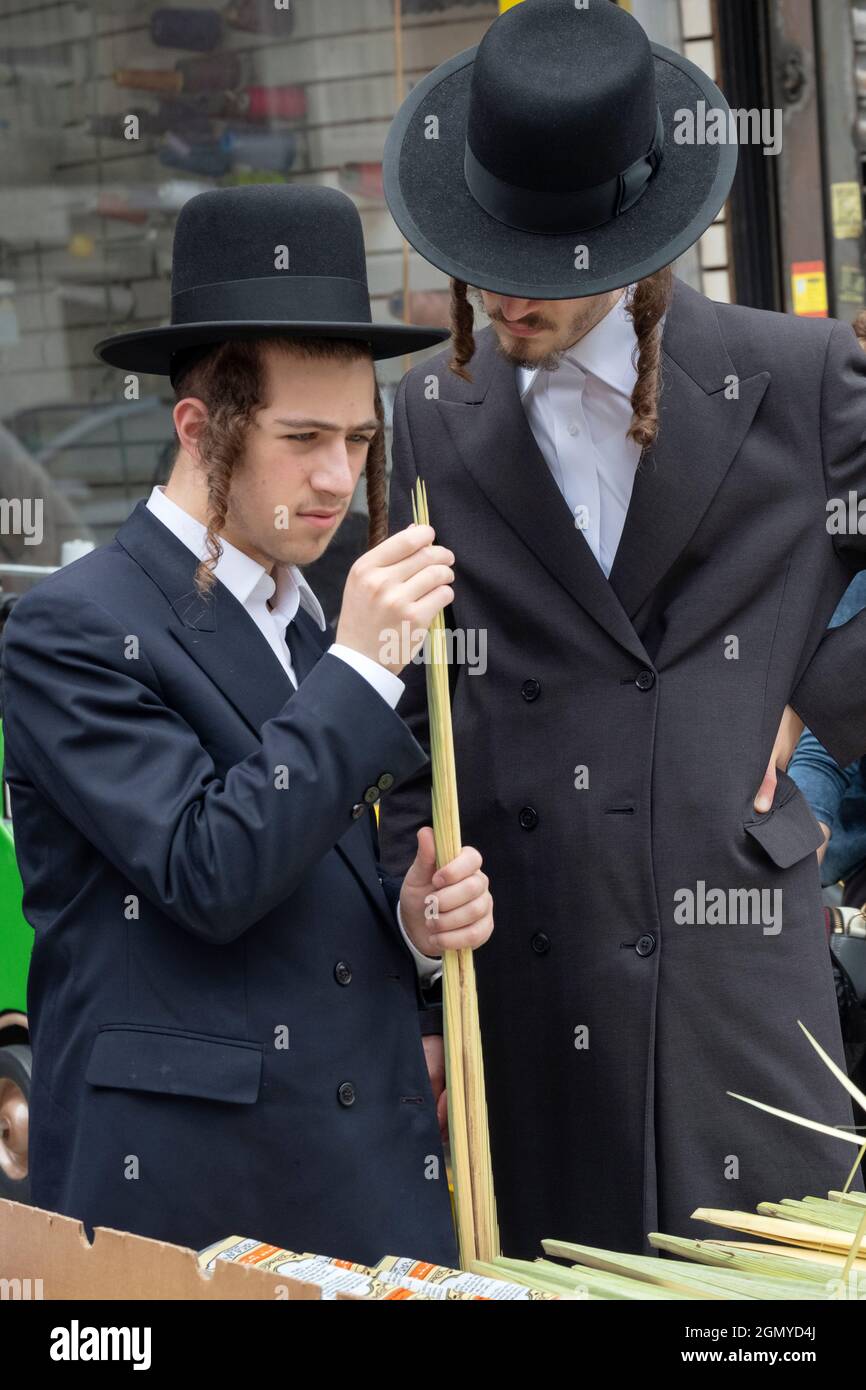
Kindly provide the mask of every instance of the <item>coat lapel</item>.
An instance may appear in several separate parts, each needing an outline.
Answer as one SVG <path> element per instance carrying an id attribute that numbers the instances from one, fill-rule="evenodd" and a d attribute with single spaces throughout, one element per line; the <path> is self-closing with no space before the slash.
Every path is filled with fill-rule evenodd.
<path id="1" fill-rule="evenodd" d="M 196 561 L 191 551 L 150 512 L 142 500 L 117 533 L 117 540 L 163 592 L 172 610 L 169 625 L 172 635 L 227 699 L 258 738 L 262 724 L 275 715 L 295 692 L 292 683 L 269 645 L 241 603 L 218 580 L 204 600 L 196 592 L 193 581 Z M 354 873 L 392 932 L 395 928 L 394 917 L 378 877 L 368 829 L 355 820 L 334 847 Z M 308 613 L 300 609 L 296 617 L 310 666 L 332 640 L 330 631 L 322 633 Z"/>
<path id="2" fill-rule="evenodd" d="M 619 599 L 605 577 L 556 484 L 532 432 L 518 393 L 515 369 L 498 352 L 494 330 L 490 326 L 478 335 L 476 352 L 470 367 L 473 380 L 471 384 L 449 372 L 440 377 L 439 409 L 445 419 L 455 451 L 496 510 L 536 556 L 540 563 L 601 626 L 613 635 L 644 666 L 650 661 Z"/>
<path id="3" fill-rule="evenodd" d="M 282 666 L 245 608 L 219 580 L 204 599 L 198 595 L 193 583 L 196 561 L 191 551 L 140 501 L 116 538 L 162 592 L 170 605 L 169 630 L 177 641 L 220 690 L 256 736 L 263 722 L 272 717 L 292 693 L 292 684 Z"/>
<path id="4" fill-rule="evenodd" d="M 530 427 L 518 393 L 515 369 L 499 355 L 493 328 L 482 330 L 470 368 L 472 384 L 448 372 L 440 380 L 439 407 L 459 456 L 488 499 L 549 572 L 597 623 L 643 664 L 652 664 L 631 621 L 688 542 L 742 443 L 771 377 L 767 371 L 739 381 L 735 398 L 729 399 L 725 389 L 736 372 L 723 344 L 712 302 L 675 278 L 674 294 L 663 332 L 659 433 L 655 445 L 644 451 L 636 477 L 626 521 L 609 580 L 604 575 L 552 477 Z"/>
<path id="5" fill-rule="evenodd" d="M 673 299 L 665 324 L 662 342 L 663 355 L 658 434 L 655 444 L 644 451 L 636 477 L 623 531 L 609 579 L 628 617 L 632 620 L 677 559 L 696 530 L 742 444 L 771 379 L 766 370 L 740 380 L 723 343 L 713 303 L 677 279 Z"/>

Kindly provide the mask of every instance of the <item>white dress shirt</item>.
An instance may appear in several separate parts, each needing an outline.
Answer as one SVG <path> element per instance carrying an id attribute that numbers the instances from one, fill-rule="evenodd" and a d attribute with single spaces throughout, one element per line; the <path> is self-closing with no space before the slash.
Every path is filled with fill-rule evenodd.
<path id="1" fill-rule="evenodd" d="M 533 433 L 553 477 L 604 574 L 609 577 L 626 518 L 641 447 L 626 435 L 632 420 L 631 396 L 638 376 L 632 357 L 638 344 L 633 324 L 625 308 L 625 292 L 605 317 L 565 353 L 557 371 L 516 367 L 518 391 Z"/>
<path id="2" fill-rule="evenodd" d="M 243 606 L 268 643 L 296 690 L 298 685 L 284 633 L 301 606 L 310 614 L 322 631 L 326 630 L 327 622 L 320 604 L 298 566 L 275 566 L 276 579 L 259 563 L 220 537 L 222 552 L 214 569 L 215 576 Z M 163 486 L 154 486 L 146 506 L 199 560 L 207 556 L 206 527 L 166 495 Z M 373 659 L 342 644 L 332 643 L 328 652 L 349 664 L 395 709 L 405 687 L 402 680 Z M 413 956 L 420 976 L 427 983 L 438 974 L 442 959 L 427 957 L 418 951 L 404 929 L 398 904 L 397 919 L 401 932 Z"/>

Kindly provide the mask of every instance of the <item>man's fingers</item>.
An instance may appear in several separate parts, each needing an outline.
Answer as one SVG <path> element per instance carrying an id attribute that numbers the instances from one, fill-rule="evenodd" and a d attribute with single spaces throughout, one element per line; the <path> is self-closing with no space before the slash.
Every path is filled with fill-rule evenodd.
<path id="1" fill-rule="evenodd" d="M 440 896 L 434 892 L 432 896 L 435 900 L 436 912 L 429 920 L 429 930 L 439 936 L 470 925 L 491 911 L 493 901 L 491 893 L 487 889 L 483 889 L 464 902 L 443 912 Z"/>
<path id="2" fill-rule="evenodd" d="M 437 871 L 433 878 L 433 886 L 438 889 L 454 884 L 474 873 L 481 867 L 482 858 L 478 850 L 470 846 L 465 846 L 454 859 Z"/>
<path id="3" fill-rule="evenodd" d="M 433 951 L 439 955 L 444 950 L 476 949 L 488 939 L 493 929 L 493 900 L 489 893 L 483 898 L 450 914 L 444 919 L 440 918 L 429 923 Z"/>
<path id="4" fill-rule="evenodd" d="M 437 1118 L 443 1143 L 447 1143 L 449 1138 L 448 1129 L 447 1089 L 443 1089 L 437 1100 L 436 1108 Z"/>
<path id="5" fill-rule="evenodd" d="M 425 1035 L 422 1040 L 428 1072 L 434 1099 L 438 1099 L 445 1086 L 444 1038 L 440 1035 Z"/>
<path id="6" fill-rule="evenodd" d="M 756 796 L 754 803 L 755 810 L 760 814 L 770 810 L 775 795 L 777 783 L 776 768 L 774 760 L 772 756 L 766 773 Z"/>
<path id="7" fill-rule="evenodd" d="M 404 583 L 422 570 L 433 565 L 454 566 L 455 558 L 453 551 L 443 546 L 432 544 L 420 548 L 409 556 L 395 563 L 387 565 L 388 578 L 400 583 Z"/>
<path id="8" fill-rule="evenodd" d="M 433 888 L 433 895 L 437 902 L 438 915 L 442 917 L 463 906 L 479 899 L 485 894 L 489 886 L 487 875 L 480 870 L 455 884 L 444 888 Z"/>
<path id="9" fill-rule="evenodd" d="M 454 553 L 447 547 L 435 544 L 435 533 L 430 526 L 413 525 L 388 538 L 372 549 L 363 553 L 355 563 L 358 568 L 364 570 L 386 570 L 389 576 L 400 582 L 410 577 L 420 569 L 434 563 L 453 565 L 455 561 Z"/>
<path id="10" fill-rule="evenodd" d="M 435 539 L 435 532 L 432 526 L 413 524 L 403 530 L 396 533 L 362 555 L 356 563 L 360 567 L 376 567 L 393 565 L 413 555 L 423 547 L 432 545 Z"/>
<path id="11" fill-rule="evenodd" d="M 827 847 L 832 833 L 829 827 L 823 822 L 818 822 L 824 836 L 824 842 L 817 851 L 818 864 L 822 864 L 825 856 Z"/>
<path id="12" fill-rule="evenodd" d="M 403 583 L 402 587 L 405 598 L 411 602 L 416 602 L 422 599 L 433 590 L 441 586 L 451 585 L 455 579 L 454 571 L 451 567 L 443 564 L 431 564 L 418 571 Z"/>

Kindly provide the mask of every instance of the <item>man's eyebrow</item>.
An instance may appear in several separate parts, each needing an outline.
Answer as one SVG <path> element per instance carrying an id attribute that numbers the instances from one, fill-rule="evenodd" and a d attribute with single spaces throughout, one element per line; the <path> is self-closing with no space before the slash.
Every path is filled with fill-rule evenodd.
<path id="1" fill-rule="evenodd" d="M 277 418 L 274 423 L 281 425 L 299 429 L 307 429 L 312 428 L 331 431 L 339 431 L 341 427 L 334 422 L 305 418 Z M 349 432 L 378 429 L 379 421 L 374 418 L 359 424 L 348 427 Z"/>

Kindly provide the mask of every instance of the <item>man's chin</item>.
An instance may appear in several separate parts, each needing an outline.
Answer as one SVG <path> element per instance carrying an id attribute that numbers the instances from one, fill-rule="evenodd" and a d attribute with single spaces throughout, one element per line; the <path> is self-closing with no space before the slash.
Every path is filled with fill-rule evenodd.
<path id="1" fill-rule="evenodd" d="M 532 370 L 542 366 L 552 371 L 558 365 L 562 352 L 550 348 L 550 335 L 546 333 L 542 334 L 536 339 L 524 339 L 508 333 L 494 324 L 499 353 L 510 363 L 516 367 L 521 367 Z"/>
<path id="2" fill-rule="evenodd" d="M 280 564 L 290 566 L 295 565 L 303 567 L 311 564 L 323 555 L 339 529 L 339 523 L 326 531 L 308 536 L 300 536 L 300 522 L 293 531 L 292 543 L 276 562 Z"/>

